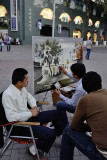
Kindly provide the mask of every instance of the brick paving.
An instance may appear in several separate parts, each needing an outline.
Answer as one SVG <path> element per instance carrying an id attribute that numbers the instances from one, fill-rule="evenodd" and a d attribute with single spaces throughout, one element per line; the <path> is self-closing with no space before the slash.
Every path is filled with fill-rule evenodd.
<path id="1" fill-rule="evenodd" d="M 10 52 L 7 52 L 6 50 L 6 46 L 4 46 L 3 51 L 4 52 L 0 52 L 0 92 L 4 91 L 9 85 L 11 82 L 11 77 L 12 73 L 15 68 L 22 67 L 28 70 L 29 72 L 29 82 L 28 89 L 33 95 L 33 70 L 32 55 L 32 51 L 31 46 L 15 46 L 13 45 Z M 106 70 L 107 66 L 107 47 L 93 47 L 92 54 L 91 52 L 90 60 L 85 60 L 87 59 L 83 58 L 83 63 L 86 65 L 87 71 L 93 70 L 98 72 L 102 77 L 103 83 L 103 87 L 107 88 L 107 74 Z M 31 156 L 29 156 L 26 152 L 28 146 L 26 145 L 14 143 L 13 144 L 13 141 L 4 154 L 0 159 L 1 160 L 33 160 Z M 57 137 L 55 142 L 50 150 L 50 151 L 47 156 L 49 160 L 59 160 L 60 148 L 61 141 L 61 137 Z M 55 109 L 55 108 L 52 103 L 51 92 L 49 91 L 46 97 L 46 101 L 50 102 L 50 104 L 49 105 L 45 105 L 43 106 L 43 110 Z M 74 160 L 88 160 L 88 158 L 83 155 L 76 147 L 75 149 L 74 156 Z M 37 100 L 42 101 L 45 95 L 45 93 L 40 93 L 42 94 L 34 95 Z M 72 114 L 68 113 L 69 122 L 72 118 Z M 86 51 L 84 48 L 84 52 L 83 57 L 85 57 L 85 53 Z"/>

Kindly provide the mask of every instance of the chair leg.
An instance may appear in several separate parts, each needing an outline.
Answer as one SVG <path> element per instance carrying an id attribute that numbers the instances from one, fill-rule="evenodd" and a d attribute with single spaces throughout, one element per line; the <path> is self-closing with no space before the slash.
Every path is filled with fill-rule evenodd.
<path id="1" fill-rule="evenodd" d="M 13 140 L 8 139 L 10 140 L 6 140 L 6 141 L 0 152 L 0 158 L 11 143 L 12 141 Z"/>
<path id="2" fill-rule="evenodd" d="M 30 130 L 33 141 L 34 145 L 37 155 L 37 160 L 40 160 L 38 151 L 35 140 L 32 129 L 31 125 L 30 128 Z"/>
<path id="3" fill-rule="evenodd" d="M 0 156 L 2 156 L 6 149 L 10 144 L 12 140 L 8 139 L 10 135 L 13 128 L 13 124 L 10 129 L 9 133 L 7 133 L 5 143 L 0 152 Z"/>

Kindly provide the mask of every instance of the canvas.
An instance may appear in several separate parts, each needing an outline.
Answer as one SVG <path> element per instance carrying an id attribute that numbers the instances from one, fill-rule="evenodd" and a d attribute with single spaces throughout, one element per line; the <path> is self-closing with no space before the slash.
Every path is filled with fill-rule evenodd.
<path id="1" fill-rule="evenodd" d="M 69 73 L 70 71 L 70 67 L 73 63 L 77 63 L 78 58 L 79 59 L 82 59 L 82 39 L 74 38 L 63 38 L 41 37 L 33 36 L 32 39 L 32 52 L 33 56 L 34 72 L 34 91 L 36 94 L 39 93 L 52 89 L 53 84 L 57 82 L 60 82 L 61 86 L 67 85 L 68 84 L 73 83 L 73 80 L 69 79 L 66 75 L 62 74 L 59 70 L 59 66 L 63 66 Z"/>

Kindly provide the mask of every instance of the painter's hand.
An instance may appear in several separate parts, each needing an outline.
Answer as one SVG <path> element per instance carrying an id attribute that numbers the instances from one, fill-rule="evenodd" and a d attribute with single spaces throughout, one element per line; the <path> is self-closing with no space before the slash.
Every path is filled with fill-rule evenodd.
<path id="1" fill-rule="evenodd" d="M 30 110 L 31 112 L 33 117 L 37 116 L 39 114 L 39 110 L 38 107 L 34 107 Z"/>
<path id="2" fill-rule="evenodd" d="M 56 89 L 55 91 L 59 96 L 61 94 L 60 89 Z"/>
<path id="3" fill-rule="evenodd" d="M 59 66 L 60 73 L 61 72 L 65 74 L 67 73 L 67 72 L 63 66 Z"/>

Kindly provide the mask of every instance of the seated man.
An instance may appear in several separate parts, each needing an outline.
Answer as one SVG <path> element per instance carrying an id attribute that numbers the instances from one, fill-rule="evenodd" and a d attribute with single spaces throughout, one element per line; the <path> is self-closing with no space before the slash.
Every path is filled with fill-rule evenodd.
<path id="1" fill-rule="evenodd" d="M 45 152 L 48 153 L 49 150 L 54 141 L 55 141 L 56 135 L 61 135 L 63 130 L 66 125 L 63 120 L 62 114 L 57 111 L 58 110 L 53 110 L 49 111 L 39 112 L 39 110 L 36 104 L 36 101 L 32 95 L 28 92 L 27 91 L 25 87 L 27 87 L 28 83 L 28 71 L 22 68 L 18 68 L 14 70 L 12 77 L 12 84 L 3 92 L 2 101 L 3 106 L 5 111 L 6 117 L 9 122 L 16 121 L 23 121 L 36 122 L 40 122 L 40 126 L 32 126 L 33 132 L 35 136 L 35 137 L 39 138 L 37 145 L 38 149 L 40 149 Z M 29 136 L 29 132 L 24 127 L 24 131 L 23 129 L 19 129 L 19 127 L 15 127 L 12 134 L 22 135 Z M 55 128 L 55 130 L 42 126 L 45 122 L 46 123 L 50 122 L 51 120 Z M 36 152 L 34 148 L 34 146 L 32 146 L 29 150 L 29 152 L 35 159 L 36 160 L 37 158 Z M 30 105 L 31 109 L 28 109 L 27 107 L 27 103 Z M 40 155 L 41 159 L 42 160 L 42 158 L 46 159 L 47 158 Z"/>
<path id="2" fill-rule="evenodd" d="M 60 155 L 60 160 L 73 160 L 73 154 L 75 145 L 84 155 L 85 155 L 91 160 L 107 160 L 107 90 L 105 89 L 101 89 L 102 87 L 102 81 L 100 75 L 95 72 L 89 72 L 87 73 L 86 73 L 82 80 L 82 82 L 84 90 L 86 90 L 88 94 L 81 98 L 78 104 L 72 120 L 71 125 L 66 127 L 64 130 L 62 138 L 61 150 Z M 92 133 L 92 137 L 89 137 L 86 133 L 86 131 L 89 131 L 90 129 Z M 84 123 L 85 119 L 87 123 Z"/>
<path id="3" fill-rule="evenodd" d="M 62 67 L 63 66 L 59 67 L 60 71 L 69 77 L 75 79 L 77 82 L 78 80 L 77 85 L 75 91 L 71 98 L 66 97 L 63 95 L 61 93 L 59 89 L 56 89 L 56 92 L 63 101 L 61 101 L 57 102 L 56 106 L 58 111 L 63 111 L 61 112 L 65 115 L 64 116 L 66 115 L 66 111 L 73 113 L 74 113 L 78 102 L 80 98 L 86 94 L 86 91 L 83 89 L 82 84 L 82 78 L 86 72 L 86 69 L 84 64 L 80 63 L 76 63 L 72 65 L 71 68 L 71 72 L 73 73 L 69 73 Z M 65 118 L 66 124 L 68 121 L 68 119 L 66 119 L 67 115 Z"/>

